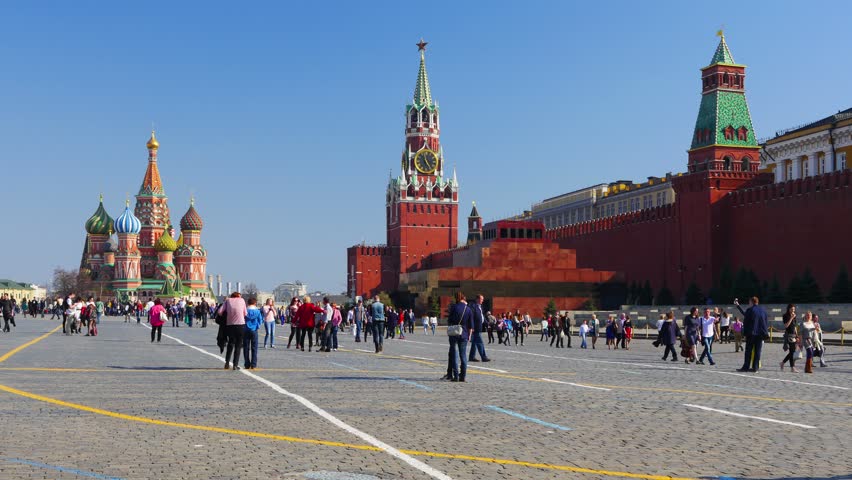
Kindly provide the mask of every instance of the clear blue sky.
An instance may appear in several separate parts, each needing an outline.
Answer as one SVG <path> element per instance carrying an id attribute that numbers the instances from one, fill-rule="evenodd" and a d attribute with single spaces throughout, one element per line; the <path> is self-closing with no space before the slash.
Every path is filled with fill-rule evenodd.
<path id="1" fill-rule="evenodd" d="M 345 290 L 345 247 L 363 241 L 384 243 L 384 195 L 389 169 L 396 169 L 403 144 L 403 108 L 413 93 L 418 61 L 416 43 L 422 35 L 429 43 L 427 61 L 433 96 L 442 106 L 442 141 L 448 163 L 458 165 L 463 215 L 475 199 L 484 218 L 493 218 L 519 212 L 537 200 L 596 183 L 683 171 L 700 98 L 699 68 L 708 64 L 718 41 L 715 32 L 723 25 L 735 60 L 748 65 L 747 95 L 758 137 L 824 116 L 852 105 L 847 33 L 852 12 L 849 2 L 737 2 L 727 7 L 686 2 L 143 2 L 6 2 L 0 6 L 0 136 L 5 233 L 0 238 L 0 277 L 44 283 L 55 266 L 79 266 L 85 221 L 94 211 L 101 191 L 111 216 L 120 214 L 126 194 L 136 194 L 146 166 L 145 143 L 153 120 L 159 132 L 161 169 L 175 224 L 186 210 L 191 192 L 206 223 L 202 239 L 209 252 L 209 272 L 269 289 L 281 281 L 300 279 L 319 289 Z"/>

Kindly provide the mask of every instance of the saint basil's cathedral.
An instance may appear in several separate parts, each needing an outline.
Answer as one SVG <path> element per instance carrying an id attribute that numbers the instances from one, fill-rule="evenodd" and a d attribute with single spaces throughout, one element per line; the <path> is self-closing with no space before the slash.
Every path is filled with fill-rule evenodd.
<path id="1" fill-rule="evenodd" d="M 154 298 L 172 299 L 181 297 L 198 298 L 209 298 L 214 295 L 205 282 L 206 274 L 207 252 L 201 243 L 202 220 L 191 199 L 189 208 L 180 221 L 180 236 L 175 240 L 168 202 L 158 168 L 159 143 L 153 131 L 146 145 L 148 152 L 148 163 L 142 184 L 136 197 L 135 209 L 131 211 L 128 199 L 124 212 L 114 221 L 104 208 L 102 196 L 96 212 L 85 222 L 86 238 L 80 268 L 103 292 L 112 292 L 117 299 Z"/>

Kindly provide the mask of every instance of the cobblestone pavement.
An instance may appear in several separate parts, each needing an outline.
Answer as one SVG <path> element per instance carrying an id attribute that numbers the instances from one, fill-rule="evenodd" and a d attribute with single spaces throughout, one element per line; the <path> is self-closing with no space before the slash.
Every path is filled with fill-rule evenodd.
<path id="1" fill-rule="evenodd" d="M 147 327 L 113 318 L 103 320 L 98 337 L 65 336 L 59 330 L 17 351 L 13 351 L 53 330 L 58 323 L 40 319 L 20 319 L 11 334 L 0 335 L 0 412 L 4 437 L 0 447 L 0 479 L 41 478 L 202 479 L 419 479 L 680 478 L 831 479 L 852 478 L 852 347 L 829 347 L 829 366 L 810 375 L 780 372 L 781 345 L 767 344 L 760 374 L 738 374 L 742 358 L 729 343 L 714 346 L 715 367 L 660 361 L 661 352 L 646 341 L 635 341 L 629 350 L 607 351 L 602 339 L 596 350 L 566 349 L 551 349 L 535 335 L 522 346 L 485 345 L 493 362 L 473 364 L 466 384 L 440 381 L 446 367 L 446 336 L 424 335 L 420 329 L 406 340 L 386 340 L 384 355 L 372 354 L 372 343 L 357 343 L 343 333 L 341 351 L 329 353 L 301 352 L 285 349 L 289 327 L 279 327 L 276 350 L 260 350 L 259 368 L 251 372 L 224 371 L 215 345 L 216 328 L 164 328 L 163 343 L 152 345 Z"/>

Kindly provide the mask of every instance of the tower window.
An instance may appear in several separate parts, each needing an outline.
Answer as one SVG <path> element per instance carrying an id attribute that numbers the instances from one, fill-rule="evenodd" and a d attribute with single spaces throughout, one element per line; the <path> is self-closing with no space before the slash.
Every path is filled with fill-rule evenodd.
<path id="1" fill-rule="evenodd" d="M 421 112 L 421 122 L 424 123 L 428 123 L 429 121 L 429 113 L 428 108 L 424 108 Z"/>

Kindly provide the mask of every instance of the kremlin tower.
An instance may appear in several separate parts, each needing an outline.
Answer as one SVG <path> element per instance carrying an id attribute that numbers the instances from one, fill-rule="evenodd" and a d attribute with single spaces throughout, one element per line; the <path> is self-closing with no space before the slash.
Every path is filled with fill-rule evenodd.
<path id="1" fill-rule="evenodd" d="M 153 130 L 147 144 L 148 162 L 146 171 L 136 199 L 136 207 L 132 212 L 128 201 L 124 212 L 114 221 L 106 212 L 102 199 L 96 211 L 85 223 L 87 235 L 80 269 L 107 290 L 113 290 L 122 299 L 160 297 L 164 299 L 213 297 L 213 293 L 205 283 L 207 253 L 201 244 L 200 237 L 203 221 L 194 206 L 194 199 L 181 221 L 181 238 L 175 241 L 167 200 L 160 175 L 158 161 L 159 143 Z M 114 231 L 117 237 L 109 238 Z"/>
<path id="2" fill-rule="evenodd" d="M 400 176 L 389 180 L 386 198 L 387 218 L 387 244 L 394 258 L 395 270 L 402 273 L 417 265 L 432 252 L 453 248 L 458 245 L 458 184 L 454 170 L 451 178 L 445 178 L 445 159 L 440 140 L 440 115 L 439 108 L 432 98 L 425 62 L 425 51 L 427 43 L 422 40 L 418 43 L 420 62 L 412 103 L 405 106 L 405 144 L 402 155 Z"/>
<path id="3" fill-rule="evenodd" d="M 458 201 L 459 187 L 454 168 L 450 177 L 446 176 L 445 156 L 440 140 L 440 109 L 432 97 L 425 61 L 426 42 L 422 40 L 417 44 L 420 60 L 412 101 L 404 107 L 405 141 L 401 155 L 400 172 L 395 178 L 391 173 L 385 193 L 386 209 L 386 246 L 355 245 L 347 250 L 347 276 L 350 295 L 373 295 L 380 291 L 395 292 L 399 286 L 400 274 L 419 268 L 432 253 L 458 247 Z"/>

